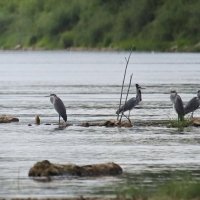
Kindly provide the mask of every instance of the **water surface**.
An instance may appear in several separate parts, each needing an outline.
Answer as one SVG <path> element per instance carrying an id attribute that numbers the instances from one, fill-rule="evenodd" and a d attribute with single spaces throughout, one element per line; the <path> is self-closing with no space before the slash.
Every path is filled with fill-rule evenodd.
<path id="1" fill-rule="evenodd" d="M 66 196 L 95 195 L 94 188 L 102 187 L 123 182 L 129 174 L 160 173 L 168 171 L 183 170 L 194 171 L 200 168 L 200 139 L 199 128 L 191 127 L 180 131 L 176 129 L 163 127 L 135 127 L 130 128 L 78 127 L 78 123 L 86 121 L 112 119 L 116 118 L 115 112 L 118 106 L 121 86 L 125 64 L 125 57 L 129 57 L 127 52 L 69 52 L 65 51 L 49 52 L 11 52 L 1 51 L 0 56 L 0 114 L 9 114 L 20 118 L 20 123 L 0 124 L 1 139 L 0 152 L 0 196 L 4 197 L 23 196 L 45 197 L 52 196 Z M 132 121 L 171 119 L 176 117 L 169 99 L 169 93 L 171 89 L 177 89 L 184 102 L 195 96 L 200 84 L 200 55 L 193 53 L 133 53 L 127 71 L 126 86 L 129 81 L 130 74 L 133 73 L 132 87 L 129 97 L 135 96 L 135 83 L 139 83 L 146 88 L 142 93 L 143 101 L 139 107 L 131 112 Z M 103 177 L 83 178 L 65 177 L 45 183 L 32 180 L 28 176 L 28 171 L 35 162 L 46 159 L 58 163 L 73 163 L 81 165 L 114 161 L 121 165 L 124 171 L 123 175 L 115 177 Z M 58 116 L 47 98 L 43 97 L 51 93 L 55 93 L 62 99 L 67 109 L 68 120 L 75 125 L 62 130 L 57 130 L 57 124 Z M 42 124 L 38 126 L 34 126 L 35 115 L 40 115 Z M 112 188 L 107 188 L 106 196 L 111 194 Z M 56 124 L 47 126 L 45 123 Z M 199 110 L 194 115 L 199 116 Z"/>

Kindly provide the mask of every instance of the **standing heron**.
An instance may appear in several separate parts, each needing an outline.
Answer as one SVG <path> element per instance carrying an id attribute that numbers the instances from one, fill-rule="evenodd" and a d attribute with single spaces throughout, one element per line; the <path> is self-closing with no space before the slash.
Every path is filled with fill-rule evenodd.
<path id="1" fill-rule="evenodd" d="M 184 120 L 184 113 L 185 115 L 183 103 L 181 98 L 177 93 L 175 90 L 172 90 L 170 95 L 170 99 L 172 102 L 174 106 L 174 108 L 176 112 L 178 115 L 178 122 L 179 120 L 182 121 Z"/>
<path id="2" fill-rule="evenodd" d="M 67 119 L 66 109 L 63 102 L 58 96 L 54 94 L 50 94 L 50 101 L 54 106 L 55 109 L 59 115 L 59 126 L 60 124 L 60 115 L 66 123 Z"/>
<path id="3" fill-rule="evenodd" d="M 138 84 L 135 84 L 136 88 L 136 97 L 134 97 L 130 99 L 122 106 L 116 111 L 116 115 L 117 114 L 123 113 L 122 114 L 123 115 L 130 121 L 128 122 L 131 122 L 129 118 L 130 116 L 130 111 L 137 105 L 142 101 L 141 89 L 145 89 L 143 88 Z M 129 113 L 128 118 L 124 113 L 124 112 L 128 111 L 129 111 Z"/>
<path id="4" fill-rule="evenodd" d="M 192 112 L 191 118 L 193 118 L 193 115 L 194 111 L 198 109 L 200 105 L 200 90 L 198 90 L 197 95 L 197 96 L 192 98 L 186 105 L 184 109 L 185 110 L 185 114 L 191 113 Z"/>

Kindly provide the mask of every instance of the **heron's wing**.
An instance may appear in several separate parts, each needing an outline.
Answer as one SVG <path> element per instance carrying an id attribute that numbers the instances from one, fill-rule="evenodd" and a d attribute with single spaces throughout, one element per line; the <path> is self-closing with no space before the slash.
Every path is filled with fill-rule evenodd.
<path id="1" fill-rule="evenodd" d="M 182 100 L 180 96 L 178 94 L 176 98 L 175 97 L 175 102 L 174 107 L 178 115 L 183 116 L 184 116 L 184 109 Z"/>
<path id="2" fill-rule="evenodd" d="M 118 114 L 122 112 L 124 112 L 130 110 L 138 104 L 136 98 L 134 97 L 130 99 L 125 103 L 127 104 L 124 104 L 124 105 L 120 107 L 121 108 L 117 110 L 116 114 Z"/>
<path id="3" fill-rule="evenodd" d="M 197 97 L 193 97 L 185 106 L 184 111 L 185 109 L 185 114 L 187 114 L 191 112 L 194 112 L 197 108 L 198 110 L 198 108 L 200 104 L 199 99 Z"/>
<path id="4" fill-rule="evenodd" d="M 64 104 L 61 99 L 57 97 L 55 100 L 54 107 L 55 109 L 58 113 L 63 119 L 66 123 L 67 119 L 66 109 L 64 105 Z"/>

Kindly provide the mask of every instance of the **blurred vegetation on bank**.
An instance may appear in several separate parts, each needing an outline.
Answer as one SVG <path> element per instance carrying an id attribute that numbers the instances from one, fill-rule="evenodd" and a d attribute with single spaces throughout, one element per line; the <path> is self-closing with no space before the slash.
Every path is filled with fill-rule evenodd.
<path id="1" fill-rule="evenodd" d="M 129 185 L 124 187 L 119 190 L 118 195 L 119 199 L 126 200 L 124 199 L 139 200 L 199 200 L 200 198 L 200 189 L 199 191 L 200 186 L 200 182 L 195 181 L 193 182 L 181 180 L 182 181 L 172 181 L 162 186 L 158 187 L 156 191 L 154 192 L 150 192 L 147 190 L 143 188 L 139 188 L 132 186 Z"/>
<path id="2" fill-rule="evenodd" d="M 113 183 L 110 185 L 105 186 L 100 188 L 94 189 L 94 194 L 103 195 L 111 195 L 117 198 L 115 200 L 200 200 L 200 172 L 198 169 L 194 170 L 190 169 L 184 170 L 164 170 L 158 171 L 146 171 L 139 173 L 125 173 L 119 176 L 123 176 L 120 182 Z"/>
<path id="3" fill-rule="evenodd" d="M 56 49 L 79 48 L 111 49 L 128 50 L 132 48 L 138 51 L 200 51 L 200 0 L 5 0 L 0 0 L 0 49 L 16 49 L 20 48 L 31 49 Z"/>

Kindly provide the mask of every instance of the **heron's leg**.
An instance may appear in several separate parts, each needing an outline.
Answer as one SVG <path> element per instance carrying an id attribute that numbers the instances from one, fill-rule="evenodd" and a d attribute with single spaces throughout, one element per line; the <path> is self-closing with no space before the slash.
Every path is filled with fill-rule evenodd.
<path id="1" fill-rule="evenodd" d="M 129 123 L 132 124 L 132 123 L 129 117 L 128 119 Z"/>
<path id="2" fill-rule="evenodd" d="M 178 115 L 178 122 L 180 122 L 184 121 L 184 116 L 182 115 Z"/>
<path id="3" fill-rule="evenodd" d="M 59 126 L 60 124 L 60 114 L 59 116 Z"/>
<path id="4" fill-rule="evenodd" d="M 128 117 L 123 113 L 123 116 L 126 117 L 130 124 L 132 124 L 130 118 Z"/>
<path id="5" fill-rule="evenodd" d="M 128 119 L 130 124 L 132 124 L 130 118 L 130 111 L 132 110 L 129 110 L 129 112 Z"/>
<path id="6" fill-rule="evenodd" d="M 193 113 L 195 112 L 192 112 L 191 117 L 192 120 L 193 118 Z"/>
<path id="7" fill-rule="evenodd" d="M 129 112 L 128 119 L 130 116 L 130 109 Z"/>
<path id="8" fill-rule="evenodd" d="M 128 118 L 123 112 L 122 114 L 123 116 L 128 119 Z"/>

